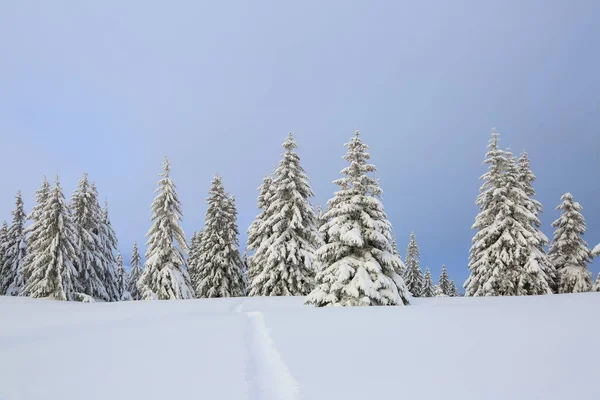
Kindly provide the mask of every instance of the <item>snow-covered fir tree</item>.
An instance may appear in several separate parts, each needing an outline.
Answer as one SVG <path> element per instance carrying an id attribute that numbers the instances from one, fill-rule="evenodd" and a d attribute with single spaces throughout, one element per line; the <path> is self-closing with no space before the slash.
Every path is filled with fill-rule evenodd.
<path id="1" fill-rule="evenodd" d="M 47 176 L 43 176 L 43 181 L 41 186 L 36 192 L 36 203 L 31 212 L 28 216 L 28 219 L 32 221 L 35 226 L 38 220 L 39 221 L 45 205 L 45 203 L 49 196 L 52 189 L 50 184 L 46 177 Z M 34 228 L 28 228 L 26 232 L 31 232 Z"/>
<path id="2" fill-rule="evenodd" d="M 236 205 L 235 196 L 230 196 L 228 205 L 229 207 L 228 211 L 229 219 L 229 228 L 228 230 L 232 235 L 231 243 L 232 241 L 231 256 L 232 260 L 235 260 L 234 263 L 239 263 L 240 269 L 240 274 L 242 290 L 242 296 L 245 296 L 247 292 L 247 283 L 244 277 L 245 272 L 247 269 L 246 264 L 239 250 L 239 231 L 237 221 L 238 214 Z M 203 230 L 200 237 L 199 236 L 200 244 L 203 237 Z"/>
<path id="3" fill-rule="evenodd" d="M 541 223 L 538 216 L 543 212 L 543 207 L 541 203 L 533 198 L 536 194 L 532 184 L 536 178 L 531 169 L 530 162 L 527 152 L 523 151 L 518 161 L 517 169 L 518 173 L 518 181 L 521 185 L 525 193 L 526 208 L 534 215 L 528 217 L 532 220 L 533 230 L 537 239 L 534 243 L 530 243 L 531 249 L 531 255 L 539 267 L 548 278 L 548 282 L 553 291 L 556 291 L 557 277 L 554 266 L 543 247 L 548 245 L 549 241 L 545 234 L 540 229 Z"/>
<path id="4" fill-rule="evenodd" d="M 44 230 L 43 221 L 41 218 L 45 205 L 51 193 L 51 186 L 46 177 L 44 175 L 42 184 L 36 192 L 36 203 L 28 217 L 32 222 L 30 226 L 26 228 L 26 240 L 28 251 L 23 262 L 23 270 L 25 270 L 27 264 L 32 262 L 35 258 L 36 252 L 39 248 L 39 242 L 41 239 L 41 235 Z M 28 277 L 24 276 L 25 280 Z"/>
<path id="5" fill-rule="evenodd" d="M 595 283 L 592 289 L 592 291 L 596 292 L 600 292 L 600 273 L 598 273 Z"/>
<path id="6" fill-rule="evenodd" d="M 551 225 L 555 228 L 554 237 L 549 252 L 550 257 L 556 268 L 558 277 L 558 293 L 574 293 L 590 291 L 593 285 L 591 273 L 586 266 L 591 262 L 591 252 L 582 236 L 586 230 L 586 224 L 583 215 L 581 214 L 582 208 L 580 204 L 576 202 L 570 193 L 565 193 L 561 199 L 562 203 L 556 209 L 561 211 L 560 217 Z"/>
<path id="7" fill-rule="evenodd" d="M 205 227 L 202 235 L 202 239 L 197 257 L 197 284 L 195 288 L 196 298 L 235 297 L 242 296 L 244 292 L 242 273 L 242 262 L 238 247 L 236 214 L 235 205 L 233 199 L 228 197 L 224 189 L 221 177 L 218 175 L 213 178 L 207 201 L 208 207 L 205 217 Z"/>
<path id="8" fill-rule="evenodd" d="M 316 208 L 316 216 L 315 223 L 318 231 L 320 228 L 326 221 L 323 220 L 324 211 L 323 210 L 321 205 L 319 203 Z"/>
<path id="9" fill-rule="evenodd" d="M 420 298 L 421 297 L 434 297 L 434 288 L 431 275 L 429 268 L 430 267 L 426 267 L 425 272 L 423 283 L 423 285 Z"/>
<path id="10" fill-rule="evenodd" d="M 253 276 L 260 272 L 263 264 L 261 258 L 262 254 L 257 252 L 262 243 L 264 243 L 271 234 L 271 227 L 264 223 L 269 217 L 268 211 L 271 200 L 274 194 L 274 189 L 272 176 L 265 176 L 262 183 L 258 189 L 259 193 L 257 204 L 258 209 L 261 210 L 248 229 L 247 252 L 251 254 L 248 259 L 248 269 L 245 275 L 245 279 L 248 283 L 252 280 Z"/>
<path id="11" fill-rule="evenodd" d="M 139 253 L 137 242 L 134 242 L 130 264 L 130 271 L 128 279 L 128 287 L 127 289 L 131 296 L 132 300 L 141 300 L 141 296 L 140 291 L 138 286 L 138 282 L 143 272 L 142 267 L 141 259 Z"/>
<path id="12" fill-rule="evenodd" d="M 459 295 L 456 284 L 455 284 L 454 280 L 451 280 L 449 285 L 449 289 L 448 296 L 451 297 L 458 297 Z"/>
<path id="13" fill-rule="evenodd" d="M 434 297 L 449 297 L 448 295 L 443 292 L 439 284 L 434 286 Z"/>
<path id="14" fill-rule="evenodd" d="M 308 296 L 306 303 L 316 306 L 344 306 L 409 305 L 409 294 L 402 278 L 396 272 L 400 267 L 401 260 L 394 255 L 391 243 L 391 227 L 380 199 L 383 193 L 376 179 L 368 175 L 376 170 L 375 166 L 368 163 L 370 156 L 367 145 L 362 143 L 357 130 L 355 135 L 346 146 L 349 150 L 344 158 L 350 164 L 341 171 L 343 177 L 333 182 L 341 188 L 328 203 L 328 209 L 324 216 L 327 222 L 321 228 L 322 232 L 327 232 L 326 241 L 317 251 L 317 259 L 321 268 L 316 276 L 317 286 Z"/>
<path id="15" fill-rule="evenodd" d="M 391 243 L 393 255 L 398 258 L 401 261 L 397 270 L 397 274 L 404 278 L 405 270 L 405 266 L 403 262 L 402 261 L 401 255 L 398 249 L 396 236 L 395 238 L 395 235 L 392 239 L 392 243 Z"/>
<path id="16" fill-rule="evenodd" d="M 24 211 L 22 197 L 19 191 L 15 197 L 16 201 L 15 208 L 12 213 L 13 219 L 11 227 L 8 229 L 4 252 L 4 256 L 1 276 L 3 277 L 0 289 L 0 295 L 16 296 L 21 292 L 25 282 L 22 269 L 24 260 L 27 254 L 26 233 L 25 227 L 26 215 Z"/>
<path id="17" fill-rule="evenodd" d="M 531 202 L 519 180 L 519 174 L 515 159 L 510 152 L 501 150 L 498 146 L 499 134 L 493 130 L 485 162 L 490 165 L 489 170 L 480 178 L 484 181 L 476 203 L 481 209 L 472 228 L 478 230 L 474 238 L 470 253 L 469 269 L 471 273 L 464 286 L 467 296 L 505 296 L 546 294 L 552 293 L 553 279 L 547 264 L 536 250 L 540 245 L 540 238 L 535 228 L 537 217 L 529 209 Z"/>
<path id="18" fill-rule="evenodd" d="M 188 248 L 187 269 L 188 274 L 190 278 L 191 286 L 193 289 L 197 284 L 197 276 L 198 278 L 197 269 L 197 258 L 199 247 L 198 234 L 195 230 L 190 240 L 190 244 Z"/>
<path id="19" fill-rule="evenodd" d="M 4 279 L 3 270 L 5 250 L 6 243 L 8 239 L 8 229 L 6 221 L 3 221 L 2 228 L 0 228 L 0 287 L 2 287 Z"/>
<path id="20" fill-rule="evenodd" d="M 123 298 L 120 290 L 117 275 L 117 261 L 114 253 L 117 249 L 118 241 L 110 220 L 108 212 L 108 206 L 106 202 L 100 213 L 99 236 L 100 241 L 102 258 L 104 265 L 104 284 L 109 297 L 110 301 L 119 301 Z"/>
<path id="21" fill-rule="evenodd" d="M 87 174 L 84 174 L 79 181 L 76 189 L 71 198 L 71 207 L 74 224 L 76 228 L 76 234 L 75 239 L 77 244 L 78 256 L 75 261 L 78 272 L 78 279 L 76 291 L 104 301 L 111 301 L 112 299 L 107 290 L 104 279 L 105 275 L 105 261 L 103 257 L 103 248 L 100 236 L 100 226 L 101 212 L 98 201 L 98 194 L 93 185 L 89 182 Z"/>
<path id="22" fill-rule="evenodd" d="M 132 300 L 131 295 L 128 290 L 129 283 L 128 276 L 123 263 L 123 258 L 119 252 L 116 259 L 116 270 L 117 286 L 119 297 L 119 301 L 123 301 Z"/>
<path id="23" fill-rule="evenodd" d="M 27 278 L 27 282 L 21 295 L 37 298 L 49 297 L 58 300 L 72 300 L 77 279 L 77 272 L 74 263 L 78 256 L 76 245 L 76 229 L 72 221 L 70 213 L 57 177 L 55 186 L 51 191 L 39 215 L 39 239 L 35 241 L 35 247 L 30 249 L 33 259 L 25 264 L 23 272 Z"/>
<path id="24" fill-rule="evenodd" d="M 254 263 L 256 271 L 252 272 L 252 278 L 249 283 L 249 296 L 296 296 L 307 295 L 313 289 L 315 271 L 314 254 L 321 241 L 316 225 L 316 218 L 309 199 L 314 196 L 306 174 L 300 163 L 300 159 L 295 150 L 297 145 L 291 132 L 283 144 L 285 151 L 273 179 L 273 194 L 266 210 L 267 217 L 263 223 L 263 230 L 271 233 L 264 237 L 255 254 L 260 263 Z"/>
<path id="25" fill-rule="evenodd" d="M 244 291 L 244 296 L 248 296 L 248 278 L 249 262 L 247 252 L 244 252 L 241 257 L 242 261 L 242 276 Z"/>
<path id="26" fill-rule="evenodd" d="M 405 270 L 404 279 L 409 292 L 415 297 L 420 297 L 423 289 L 423 277 L 419 259 L 420 259 L 420 254 L 414 232 L 410 236 L 409 246 L 408 244 L 405 260 Z"/>
<path id="27" fill-rule="evenodd" d="M 446 266 L 442 264 L 441 274 L 440 276 L 438 285 L 443 294 L 448 296 L 450 292 L 450 282 Z"/>
<path id="28" fill-rule="evenodd" d="M 153 223 L 146 236 L 148 236 L 145 268 L 138 282 L 141 299 L 146 300 L 190 299 L 194 297 L 187 271 L 183 267 L 185 261 L 183 252 L 187 250 L 187 246 L 184 233 L 180 225 L 182 218 L 182 211 L 175 185 L 170 177 L 170 161 L 165 157 L 161 178 L 158 183 L 157 194 L 152 204 L 153 215 L 151 219 Z"/>

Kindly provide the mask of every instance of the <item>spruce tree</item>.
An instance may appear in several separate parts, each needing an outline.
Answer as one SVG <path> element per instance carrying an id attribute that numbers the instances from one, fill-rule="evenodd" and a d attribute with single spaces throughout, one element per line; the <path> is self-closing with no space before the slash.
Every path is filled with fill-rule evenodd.
<path id="1" fill-rule="evenodd" d="M 119 252 L 116 259 L 116 272 L 117 286 L 119 297 L 119 301 L 123 301 L 132 300 L 131 294 L 129 293 L 128 288 L 129 285 L 128 276 L 123 263 L 123 258 Z"/>
<path id="2" fill-rule="evenodd" d="M 448 295 L 443 292 L 439 284 L 434 286 L 434 297 L 448 297 Z"/>
<path id="3" fill-rule="evenodd" d="M 346 146 L 349 150 L 344 159 L 350 164 L 341 171 L 343 177 L 333 182 L 341 188 L 328 203 L 328 207 L 324 217 L 327 222 L 322 226 L 321 231 L 327 233 L 325 244 L 320 247 L 316 253 L 318 262 L 321 267 L 316 277 L 317 287 L 308 295 L 306 303 L 315 306 L 344 306 L 409 305 L 409 295 L 403 280 L 396 272 L 400 267 L 400 259 L 394 256 L 391 244 L 391 225 L 386 216 L 381 199 L 383 192 L 376 179 L 368 175 L 376 170 L 375 166 L 368 163 L 370 156 L 367 145 L 363 144 L 357 130 L 355 135 Z"/>
<path id="4" fill-rule="evenodd" d="M 536 194 L 532 184 L 536 178 L 530 167 L 530 161 L 527 153 L 523 151 L 518 161 L 517 171 L 518 175 L 517 181 L 521 184 L 526 196 L 525 199 L 526 208 L 533 214 L 528 218 L 532 220 L 533 231 L 537 239 L 534 243 L 530 243 L 531 249 L 531 256 L 535 261 L 539 267 L 547 277 L 547 280 L 552 290 L 556 291 L 557 278 L 555 268 L 543 247 L 548 245 L 549 241 L 545 234 L 540 230 L 541 224 L 539 216 L 543 211 L 543 207 L 541 203 L 533 198 Z"/>
<path id="5" fill-rule="evenodd" d="M 419 260 L 420 256 L 418 245 L 417 245 L 414 232 L 411 234 L 405 260 L 406 270 L 404 278 L 407 287 L 410 293 L 415 297 L 420 297 L 423 289 L 424 282 Z"/>
<path id="6" fill-rule="evenodd" d="M 3 270 L 5 251 L 6 243 L 8 239 L 8 229 L 6 221 L 3 221 L 3 224 L 1 229 L 0 230 L 0 287 L 4 286 L 3 285 L 4 279 L 4 270 Z"/>
<path id="7" fill-rule="evenodd" d="M 449 286 L 449 292 L 448 296 L 451 297 L 458 297 L 459 295 L 455 282 L 452 280 L 451 279 Z"/>
<path id="8" fill-rule="evenodd" d="M 242 277 L 244 291 L 243 289 L 243 295 L 246 296 L 248 295 L 248 280 L 249 262 L 247 252 L 244 252 L 241 257 L 242 261 Z"/>
<path id="9" fill-rule="evenodd" d="M 592 291 L 596 292 L 600 292 L 600 273 L 598 273 L 595 283 L 592 289 Z"/>
<path id="10" fill-rule="evenodd" d="M 110 301 L 119 301 L 123 298 L 120 290 L 117 275 L 117 262 L 114 253 L 117 249 L 118 242 L 115 231 L 112 227 L 108 213 L 108 206 L 106 202 L 100 213 L 99 233 L 101 258 L 103 262 L 103 268 L 104 274 L 103 281 Z"/>
<path id="11" fill-rule="evenodd" d="M 196 231 L 194 231 L 190 242 L 187 261 L 187 271 L 190 278 L 191 286 L 193 289 L 197 284 L 197 256 L 199 248 L 198 239 L 198 235 Z"/>
<path id="12" fill-rule="evenodd" d="M 298 296 L 307 295 L 313 289 L 315 272 L 314 253 L 321 240 L 316 225 L 316 218 L 309 199 L 314 196 L 308 181 L 308 177 L 300 164 L 300 158 L 294 150 L 298 147 L 291 132 L 283 145 L 284 151 L 279 166 L 274 173 L 273 186 L 273 195 L 266 211 L 267 217 L 263 224 L 263 229 L 268 233 L 254 255 L 261 261 L 256 265 L 257 271 L 252 273 L 252 279 L 249 283 L 249 296 Z"/>
<path id="13" fill-rule="evenodd" d="M 4 252 L 4 256 L 1 276 L 3 276 L 2 285 L 0 288 L 0 295 L 4 295 L 15 296 L 20 294 L 25 283 L 22 269 L 24 260 L 27 254 L 26 233 L 25 227 L 26 215 L 24 211 L 22 198 L 19 190 L 16 196 L 16 206 L 12 213 L 13 219 L 11 227 L 8 229 Z"/>
<path id="14" fill-rule="evenodd" d="M 142 268 L 141 259 L 139 254 L 137 242 L 134 242 L 130 264 L 130 272 L 128 280 L 128 290 L 133 300 L 141 300 L 141 296 L 140 291 L 138 286 L 138 282 L 143 272 Z"/>
<path id="15" fill-rule="evenodd" d="M 510 152 L 498 149 L 499 134 L 493 130 L 485 162 L 490 165 L 488 172 L 481 177 L 484 181 L 476 202 L 481 209 L 472 228 L 479 229 L 474 238 L 470 253 L 469 269 L 471 273 L 465 284 L 466 296 L 506 296 L 548 294 L 552 293 L 553 280 L 548 265 L 544 260 L 543 255 L 534 250 L 540 246 L 540 239 L 534 227 L 537 218 L 529 209 L 531 202 L 519 180 L 519 174 L 515 159 Z"/>
<path id="16" fill-rule="evenodd" d="M 55 186 L 51 191 L 39 215 L 39 237 L 34 248 L 30 249 L 33 259 L 25 264 L 23 273 L 28 278 L 22 294 L 29 297 L 40 298 L 49 297 L 58 300 L 72 300 L 77 279 L 77 271 L 74 263 L 78 255 L 76 246 L 76 229 L 72 221 L 70 213 L 57 177 Z"/>
<path id="17" fill-rule="evenodd" d="M 448 296 L 450 292 L 450 282 L 449 277 L 447 273 L 447 269 L 445 265 L 442 265 L 441 274 L 440 276 L 438 285 L 443 294 Z"/>
<path id="18" fill-rule="evenodd" d="M 586 264 L 591 262 L 591 252 L 582 236 L 586 230 L 586 224 L 583 215 L 581 214 L 582 208 L 580 204 L 576 202 L 570 193 L 565 193 L 561 199 L 562 203 L 556 209 L 561 211 L 560 217 L 551 225 L 555 228 L 554 237 L 549 252 L 552 261 L 556 267 L 558 279 L 558 293 L 574 293 L 590 291 L 593 285 L 591 273 Z"/>
<path id="19" fill-rule="evenodd" d="M 197 258 L 197 284 L 195 288 L 196 298 L 235 297 L 243 296 L 242 262 L 238 247 L 236 214 L 235 205 L 233 199 L 228 197 L 224 189 L 221 177 L 217 174 L 212 181 L 208 199 L 208 207 L 205 218 L 205 227 L 202 235 L 202 239 Z"/>
<path id="20" fill-rule="evenodd" d="M 397 270 L 397 274 L 404 278 L 405 274 L 405 266 L 403 262 L 402 261 L 401 255 L 398 249 L 396 236 L 395 238 L 395 235 L 392 239 L 392 243 L 391 243 L 393 255 L 399 259 L 400 261 L 399 266 Z"/>
<path id="21" fill-rule="evenodd" d="M 75 239 L 77 244 L 78 256 L 75 262 L 78 272 L 78 279 L 76 291 L 88 295 L 93 298 L 108 301 L 112 300 L 105 285 L 105 261 L 103 257 L 103 246 L 100 235 L 101 212 L 98 200 L 98 194 L 94 186 L 88 181 L 88 175 L 84 174 L 79 181 L 76 189 L 71 198 L 71 207 L 76 233 Z"/>
<path id="22" fill-rule="evenodd" d="M 321 205 L 319 203 L 316 208 L 316 216 L 315 223 L 318 231 L 325 222 L 323 219 L 324 212 Z"/>
<path id="23" fill-rule="evenodd" d="M 138 282 L 141 298 L 147 300 L 189 299 L 194 297 L 187 271 L 183 267 L 185 262 L 183 252 L 187 250 L 185 236 L 180 224 L 182 217 L 182 211 L 175 185 L 170 177 L 170 163 L 165 156 L 161 178 L 158 183 L 157 194 L 152 204 L 153 215 L 151 219 L 153 223 L 146 236 L 148 236 L 145 268 Z M 174 242 L 178 244 L 178 248 Z"/>
<path id="24" fill-rule="evenodd" d="M 44 210 L 45 205 L 50 195 L 52 188 L 44 175 L 42 184 L 36 192 L 36 204 L 27 218 L 33 222 L 26 230 L 27 239 L 26 239 L 28 251 L 23 262 L 23 270 L 26 270 L 27 264 L 32 262 L 35 258 L 36 253 L 39 252 L 41 235 L 45 228 L 43 225 L 42 215 Z M 25 282 L 28 277 L 24 275 Z"/>
<path id="25" fill-rule="evenodd" d="M 257 204 L 258 209 L 261 210 L 248 229 L 247 252 L 251 254 L 248 260 L 248 270 L 245 277 L 247 282 L 252 281 L 253 277 L 259 273 L 262 269 L 263 262 L 261 258 L 265 251 L 263 250 L 259 252 L 258 250 L 262 245 L 266 245 L 267 239 L 271 234 L 271 227 L 266 225 L 265 222 L 269 217 L 268 211 L 274 192 L 273 180 L 271 176 L 265 176 L 261 185 L 258 189 L 259 193 Z"/>
<path id="26" fill-rule="evenodd" d="M 429 267 L 426 267 L 425 272 L 423 283 L 423 285 L 420 298 L 421 297 L 434 297 L 434 287 L 432 281 L 431 273 L 430 272 Z"/>

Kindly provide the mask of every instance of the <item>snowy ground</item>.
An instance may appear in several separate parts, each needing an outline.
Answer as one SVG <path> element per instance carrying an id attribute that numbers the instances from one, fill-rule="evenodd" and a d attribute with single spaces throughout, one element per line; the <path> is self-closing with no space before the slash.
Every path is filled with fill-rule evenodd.
<path id="1" fill-rule="evenodd" d="M 413 307 L 401 307 L 316 309 L 304 306 L 301 298 L 259 298 L 94 304 L 70 303 L 18 298 L 0 297 L 0 400 L 38 399 L 226 399 L 230 400 L 353 399 L 600 399 L 600 387 L 597 383 L 600 354 L 600 293 L 584 294 L 510 298 L 440 298 L 415 301 Z"/>

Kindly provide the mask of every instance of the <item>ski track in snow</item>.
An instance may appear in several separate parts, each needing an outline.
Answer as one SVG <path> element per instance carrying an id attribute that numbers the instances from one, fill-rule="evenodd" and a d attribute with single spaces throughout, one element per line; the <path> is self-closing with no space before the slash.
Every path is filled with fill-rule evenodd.
<path id="1" fill-rule="evenodd" d="M 274 345 L 264 319 L 264 315 L 260 312 L 244 312 L 247 319 L 247 330 L 246 335 L 248 354 L 248 362 L 246 376 L 249 392 L 249 398 L 253 400 L 297 400 L 298 384 L 289 371 L 278 350 Z M 237 313 L 242 313 L 243 301 L 234 308 Z"/>

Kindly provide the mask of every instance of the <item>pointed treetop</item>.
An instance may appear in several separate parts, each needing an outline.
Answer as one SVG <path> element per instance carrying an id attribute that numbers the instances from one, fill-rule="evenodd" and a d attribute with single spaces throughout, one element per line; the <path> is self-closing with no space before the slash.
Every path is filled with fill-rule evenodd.
<path id="1" fill-rule="evenodd" d="M 360 135 L 360 133 L 359 129 L 356 129 L 355 132 L 355 137 L 357 137 L 357 139 Z"/>
<path id="2" fill-rule="evenodd" d="M 165 155 L 164 154 L 163 171 L 160 175 L 163 176 L 167 177 L 169 176 L 170 168 L 170 162 L 167 156 Z"/>
<path id="3" fill-rule="evenodd" d="M 294 151 L 292 150 L 295 148 L 297 148 L 297 145 L 294 139 L 294 133 L 292 132 L 291 131 L 288 135 L 288 136 L 282 146 L 288 152 Z"/>
<path id="4" fill-rule="evenodd" d="M 494 148 L 494 149 L 498 147 L 499 137 L 500 136 L 499 132 L 497 132 L 496 128 L 492 128 L 492 132 L 488 147 L 490 149 Z"/>

